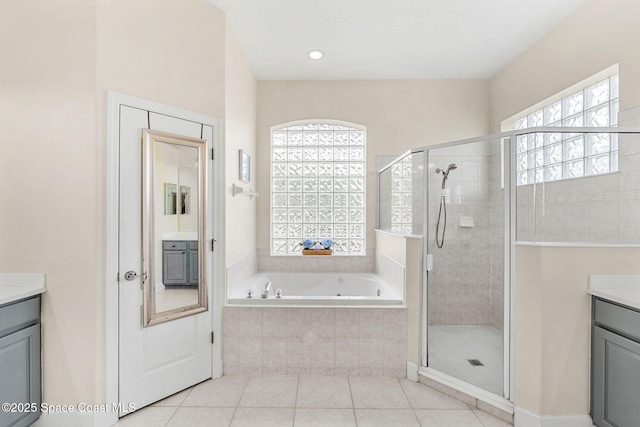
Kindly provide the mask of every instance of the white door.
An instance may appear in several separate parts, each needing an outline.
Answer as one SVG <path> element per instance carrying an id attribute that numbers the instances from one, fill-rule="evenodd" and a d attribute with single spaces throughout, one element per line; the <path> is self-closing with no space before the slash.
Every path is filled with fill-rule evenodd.
<path id="1" fill-rule="evenodd" d="M 125 404 L 132 404 L 137 409 L 212 377 L 212 336 L 211 293 L 213 256 L 208 252 L 206 259 L 207 294 L 209 299 L 209 311 L 149 326 L 143 328 L 143 298 L 141 274 L 142 264 L 142 129 L 151 129 L 208 140 L 210 153 L 213 130 L 211 126 L 176 118 L 122 105 L 120 109 L 119 152 L 119 297 L 119 402 L 125 402 L 121 407 L 121 417 L 131 409 Z M 211 202 L 207 208 L 207 229 L 211 231 Z M 123 278 L 130 270 L 138 275 L 131 280 Z M 214 167 L 210 162 L 209 172 Z"/>

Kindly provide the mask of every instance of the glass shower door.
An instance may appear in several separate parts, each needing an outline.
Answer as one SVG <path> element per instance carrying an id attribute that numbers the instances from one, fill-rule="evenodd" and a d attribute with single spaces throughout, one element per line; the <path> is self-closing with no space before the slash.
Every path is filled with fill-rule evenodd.
<path id="1" fill-rule="evenodd" d="M 427 277 L 427 306 L 426 315 L 427 337 L 427 366 L 455 378 L 500 396 L 508 397 L 505 384 L 505 304 L 505 226 L 505 201 L 503 185 L 503 167 L 501 141 L 497 139 L 466 143 L 429 150 L 427 156 L 427 226 L 425 231 L 427 252 L 433 258 L 433 266 Z"/>

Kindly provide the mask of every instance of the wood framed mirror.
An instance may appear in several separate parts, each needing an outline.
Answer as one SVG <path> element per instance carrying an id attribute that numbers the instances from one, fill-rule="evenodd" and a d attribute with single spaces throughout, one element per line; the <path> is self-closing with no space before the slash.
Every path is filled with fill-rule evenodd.
<path id="1" fill-rule="evenodd" d="M 206 233 L 205 226 L 207 199 L 207 179 L 206 140 L 163 132 L 144 129 L 142 137 L 142 194 L 143 198 L 142 217 L 143 303 L 143 326 L 149 326 L 202 312 L 208 309 L 207 302 L 205 268 Z M 176 200 L 175 214 L 166 215 L 166 182 L 176 183 L 174 188 L 179 190 Z"/>

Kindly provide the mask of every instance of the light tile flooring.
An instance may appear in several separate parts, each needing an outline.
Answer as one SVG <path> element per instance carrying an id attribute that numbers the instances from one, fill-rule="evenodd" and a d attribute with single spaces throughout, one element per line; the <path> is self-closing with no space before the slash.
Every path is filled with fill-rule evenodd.
<path id="1" fill-rule="evenodd" d="M 412 382 L 404 378 L 357 376 L 226 376 L 215 380 L 209 380 L 124 417 L 117 423 L 117 427 L 203 426 L 212 427 L 222 426 L 241 427 L 249 426 L 264 427 L 309 426 L 318 427 L 375 426 L 490 427 L 513 427 L 508 423 L 422 384 Z"/>
<path id="2" fill-rule="evenodd" d="M 429 366 L 442 372 L 501 396 L 503 395 L 503 336 L 501 331 L 489 326 L 429 326 L 428 342 L 429 346 Z M 471 359 L 477 359 L 485 366 L 473 366 L 467 361 Z"/>
<path id="3" fill-rule="evenodd" d="M 161 312 L 195 304 L 198 302 L 198 289 L 184 288 L 186 289 L 174 288 L 168 288 L 156 292 L 156 312 L 160 313 Z"/>

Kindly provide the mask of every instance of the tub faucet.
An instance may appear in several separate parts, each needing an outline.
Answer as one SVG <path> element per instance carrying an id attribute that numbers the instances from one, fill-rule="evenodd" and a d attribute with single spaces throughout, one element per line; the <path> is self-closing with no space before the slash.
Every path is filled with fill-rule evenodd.
<path id="1" fill-rule="evenodd" d="M 272 282 L 270 281 L 264 285 L 264 289 L 261 295 L 262 298 L 267 298 L 270 290 L 271 288 Z"/>

